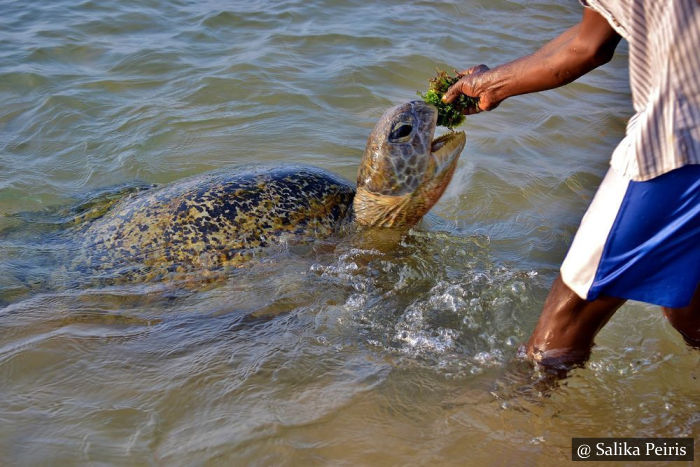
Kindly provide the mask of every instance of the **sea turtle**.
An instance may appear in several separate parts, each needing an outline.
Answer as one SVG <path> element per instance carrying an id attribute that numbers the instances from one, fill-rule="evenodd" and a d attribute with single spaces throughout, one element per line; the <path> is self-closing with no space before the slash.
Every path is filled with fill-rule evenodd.
<path id="1" fill-rule="evenodd" d="M 436 108 L 421 101 L 413 101 L 392 108 L 385 112 L 370 134 L 359 170 L 356 186 L 340 177 L 322 169 L 303 165 L 257 166 L 228 168 L 185 179 L 163 187 L 135 193 L 116 203 L 106 214 L 92 222 L 84 231 L 82 264 L 122 276 L 161 277 L 170 273 L 217 270 L 230 265 L 236 266 L 248 259 L 252 251 L 292 238 L 298 240 L 328 236 L 351 222 L 366 227 L 409 228 L 418 222 L 439 199 L 451 179 L 465 142 L 464 132 L 451 132 L 433 140 L 437 115 Z"/>

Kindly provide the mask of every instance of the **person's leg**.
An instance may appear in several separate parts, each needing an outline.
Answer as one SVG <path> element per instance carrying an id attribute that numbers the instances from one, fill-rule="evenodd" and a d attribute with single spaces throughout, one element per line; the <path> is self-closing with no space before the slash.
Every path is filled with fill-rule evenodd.
<path id="1" fill-rule="evenodd" d="M 700 165 L 688 165 L 644 182 L 633 181 L 610 168 L 583 218 L 560 270 L 562 276 L 555 281 L 535 330 L 527 345 L 527 353 L 534 361 L 542 361 L 545 366 L 565 366 L 585 361 L 598 331 L 625 301 L 619 297 L 674 307 L 682 306 L 695 291 L 695 296 L 690 306 L 665 310 L 669 320 L 691 345 L 696 345 L 700 339 L 700 293 L 696 289 L 700 280 L 700 247 Z"/>
<path id="2" fill-rule="evenodd" d="M 582 299 L 563 282 L 559 275 L 551 288 L 536 327 L 526 346 L 526 350 L 528 357 L 547 368 L 564 370 L 587 360 L 595 336 L 615 312 L 626 301 L 622 299 L 602 296 L 592 301 Z"/>
<path id="3" fill-rule="evenodd" d="M 700 286 L 698 286 L 689 305 L 682 308 L 673 308 L 663 307 L 665 316 L 673 327 L 678 330 L 688 344 L 694 347 L 700 348 Z"/>

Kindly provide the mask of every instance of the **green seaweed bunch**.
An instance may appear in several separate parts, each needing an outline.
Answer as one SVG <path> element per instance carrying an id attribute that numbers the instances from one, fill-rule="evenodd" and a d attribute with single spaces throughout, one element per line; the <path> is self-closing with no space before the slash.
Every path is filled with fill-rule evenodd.
<path id="1" fill-rule="evenodd" d="M 450 129 L 461 124 L 465 119 L 464 111 L 468 108 L 478 106 L 478 98 L 469 97 L 462 94 L 450 104 L 442 102 L 442 97 L 450 87 L 460 79 L 456 76 L 451 76 L 446 72 L 438 69 L 436 75 L 429 80 L 429 88 L 425 94 L 418 92 L 418 95 L 427 103 L 434 105 L 438 110 L 437 125 L 446 127 Z"/>

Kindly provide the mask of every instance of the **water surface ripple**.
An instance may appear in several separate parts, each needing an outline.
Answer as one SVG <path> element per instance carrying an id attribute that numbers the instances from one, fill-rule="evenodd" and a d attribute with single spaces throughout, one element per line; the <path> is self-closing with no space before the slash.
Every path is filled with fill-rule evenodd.
<path id="1" fill-rule="evenodd" d="M 494 65 L 528 53 L 577 21 L 582 11 L 577 2 L 507 0 L 370 2 L 322 0 L 241 2 L 162 0 L 17 2 L 0 0 L 0 281 L 0 459 L 10 464 L 289 464 L 558 464 L 569 458 L 571 436 L 699 436 L 698 353 L 688 350 L 654 307 L 626 304 L 599 336 L 592 361 L 554 389 L 540 386 L 537 374 L 516 358 L 517 348 L 531 332 L 547 290 L 630 113 L 625 44 L 607 66 L 560 90 L 514 98 L 492 113 L 469 117 L 464 127 L 469 138 L 452 185 L 433 211 L 438 216 L 394 245 L 372 245 L 345 238 L 303 246 L 282 247 L 217 282 L 199 286 L 155 283 L 106 284 L 96 280 L 77 281 L 63 265 L 74 252 L 70 230 L 126 193 L 229 165 L 256 162 L 297 162 L 320 166 L 353 180 L 369 130 L 387 107 L 415 98 L 436 68 L 463 68 L 480 63 Z"/>

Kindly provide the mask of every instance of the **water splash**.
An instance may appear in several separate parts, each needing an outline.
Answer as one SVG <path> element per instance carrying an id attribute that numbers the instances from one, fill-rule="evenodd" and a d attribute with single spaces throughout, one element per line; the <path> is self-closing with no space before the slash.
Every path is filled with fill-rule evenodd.
<path id="1" fill-rule="evenodd" d="M 394 251 L 384 252 L 353 248 L 338 256 L 337 260 L 328 265 L 314 264 L 310 270 L 331 283 L 344 283 L 350 290 L 343 307 L 343 318 L 352 323 L 368 345 L 395 358 L 399 364 L 417 364 L 436 369 L 444 374 L 457 375 L 480 373 L 485 368 L 502 366 L 514 356 L 518 344 L 526 337 L 527 329 L 525 315 L 530 315 L 543 288 L 536 271 L 520 271 L 511 266 L 497 264 L 490 256 L 488 249 L 482 248 L 483 240 L 454 237 L 441 233 L 413 232 Z M 472 266 L 465 270 L 464 264 Z"/>

